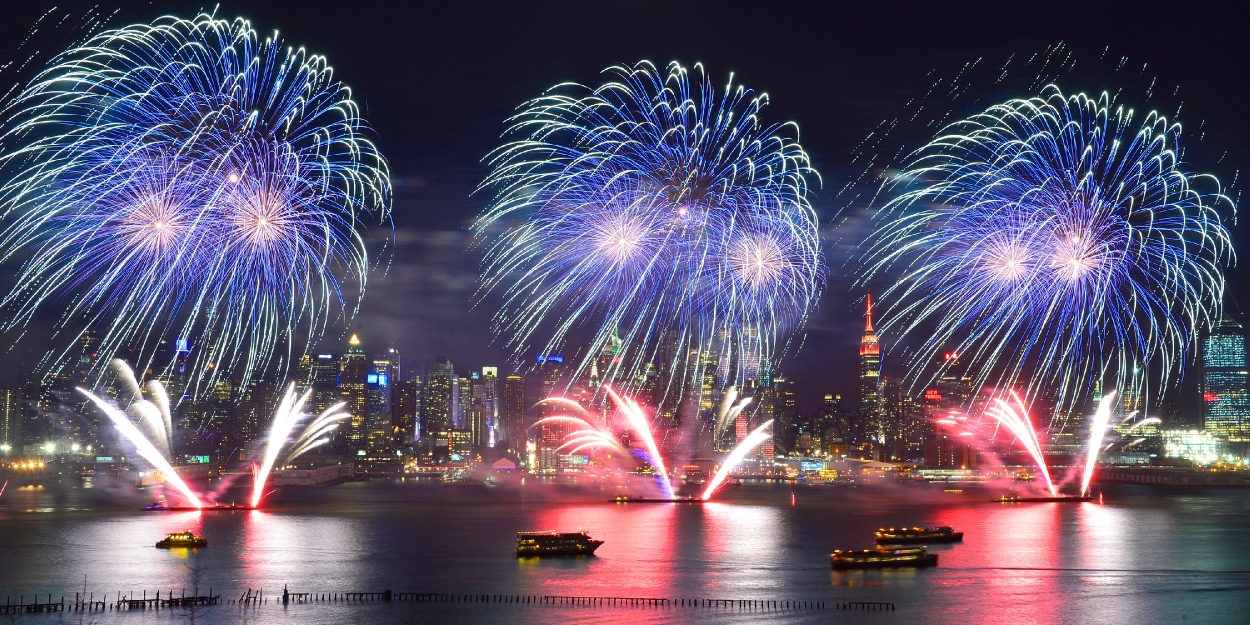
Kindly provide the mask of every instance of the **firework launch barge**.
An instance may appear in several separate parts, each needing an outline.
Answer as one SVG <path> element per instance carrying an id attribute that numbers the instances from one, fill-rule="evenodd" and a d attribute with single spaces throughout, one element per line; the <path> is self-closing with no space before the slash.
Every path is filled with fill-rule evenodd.
<path id="1" fill-rule="evenodd" d="M 517 537 L 516 556 L 521 557 L 568 556 L 593 555 L 595 551 L 604 541 L 591 539 L 586 531 L 576 532 L 537 531 L 539 532 L 518 532 Z"/>
<path id="2" fill-rule="evenodd" d="M 695 497 L 652 498 L 640 497 L 625 495 L 620 495 L 608 501 L 611 503 L 677 503 L 700 504 L 704 503 L 703 499 Z"/>
<path id="3" fill-rule="evenodd" d="M 871 550 L 835 550 L 831 555 L 832 569 L 839 570 L 872 569 L 937 566 L 937 555 L 928 553 L 923 547 L 889 549 L 879 547 Z"/>
<path id="4" fill-rule="evenodd" d="M 146 511 L 179 512 L 188 511 L 241 511 L 254 510 L 254 506 L 238 504 L 221 504 L 207 505 L 202 507 L 173 505 L 169 505 L 163 502 L 156 502 L 146 506 L 141 510 Z"/>
<path id="5" fill-rule="evenodd" d="M 962 542 L 964 532 L 956 532 L 949 526 L 923 528 L 918 527 L 900 528 L 880 528 L 876 533 L 876 543 L 881 544 L 928 544 Z"/>
<path id="6" fill-rule="evenodd" d="M 1000 498 L 992 501 L 1003 503 L 1036 503 L 1047 502 L 1070 503 L 1088 502 L 1093 500 L 1092 496 L 1073 496 L 1031 497 L 1025 497 L 1014 495 L 1005 495 Z"/>

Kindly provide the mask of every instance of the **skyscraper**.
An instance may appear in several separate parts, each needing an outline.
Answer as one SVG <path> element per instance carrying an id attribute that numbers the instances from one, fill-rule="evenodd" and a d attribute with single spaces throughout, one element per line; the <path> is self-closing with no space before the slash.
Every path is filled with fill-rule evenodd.
<path id="1" fill-rule="evenodd" d="M 868 294 L 866 306 L 866 324 L 860 347 L 860 427 L 864 435 L 875 442 L 883 443 L 885 438 L 881 397 L 879 391 L 879 380 L 881 365 L 880 347 L 873 323 L 871 294 Z"/>
<path id="2" fill-rule="evenodd" d="M 422 435 L 420 429 L 421 395 L 423 383 L 423 375 L 414 375 L 409 379 L 395 385 L 393 410 L 392 417 L 396 444 L 401 446 L 410 445 L 420 440 Z"/>
<path id="3" fill-rule="evenodd" d="M 503 383 L 500 409 L 504 435 L 508 443 L 508 448 L 519 454 L 524 453 L 527 440 L 525 415 L 527 407 L 525 393 L 525 380 L 523 376 L 514 374 L 506 377 Z"/>
<path id="4" fill-rule="evenodd" d="M 393 410 L 392 386 L 398 377 L 399 365 L 399 353 L 392 348 L 388 353 L 373 356 L 370 370 L 366 375 L 365 385 L 366 405 L 366 422 L 367 442 L 370 449 L 377 450 L 389 450 L 393 442 L 392 430 Z"/>
<path id="5" fill-rule="evenodd" d="M 431 449 L 436 434 L 450 430 L 452 426 L 453 383 L 456 379 L 453 365 L 450 361 L 434 365 L 431 369 L 423 389 L 422 404 L 422 418 L 421 429 L 423 433 L 423 439 L 429 437 Z"/>
<path id="6" fill-rule="evenodd" d="M 312 391 L 311 403 L 314 412 L 320 414 L 341 400 L 337 388 L 341 365 L 339 359 L 331 354 L 318 354 L 311 359 L 311 371 L 308 384 Z"/>
<path id="7" fill-rule="evenodd" d="M 21 454 L 21 392 L 16 389 L 0 389 L 0 456 Z"/>
<path id="8" fill-rule="evenodd" d="M 366 434 L 367 403 L 365 389 L 366 378 L 370 365 L 369 361 L 361 347 L 361 343 L 357 335 L 353 334 L 349 340 L 348 350 L 343 357 L 338 383 L 340 400 L 346 403 L 345 407 L 350 415 L 349 446 L 353 451 L 363 451 L 367 443 Z"/>
<path id="9" fill-rule="evenodd" d="M 1227 315 L 1213 326 L 1203 342 L 1203 374 L 1202 383 L 1204 428 L 1209 432 L 1223 437 L 1230 442 L 1250 442 L 1250 392 L 1247 385 L 1248 377 L 1245 332 L 1242 325 Z"/>
<path id="10" fill-rule="evenodd" d="M 486 428 L 484 444 L 489 447 L 494 447 L 499 431 L 499 394 L 498 367 L 483 367 L 481 378 L 482 382 L 481 389 L 486 421 Z"/>

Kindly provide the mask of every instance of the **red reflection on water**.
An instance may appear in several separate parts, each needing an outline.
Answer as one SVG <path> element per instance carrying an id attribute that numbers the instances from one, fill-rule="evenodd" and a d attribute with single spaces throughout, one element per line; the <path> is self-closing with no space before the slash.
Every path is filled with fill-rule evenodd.
<path id="1" fill-rule="evenodd" d="M 969 576 L 943 576 L 933 583 L 948 586 L 974 585 L 978 601 L 1001 609 L 1006 605 L 1015 614 L 1027 614 L 1031 622 L 1055 622 L 1058 599 L 1056 569 L 1070 566 L 1063 561 L 1065 537 L 1065 507 L 1073 504 L 1039 503 L 1035 504 L 992 504 L 943 508 L 936 513 L 935 524 L 951 526 L 965 533 L 964 542 L 938 550 L 939 566 L 945 569 L 969 569 Z"/>
<path id="2" fill-rule="evenodd" d="M 526 530 L 587 531 L 591 537 L 605 541 L 593 557 L 561 558 L 527 558 L 518 560 L 523 582 L 534 594 L 597 594 L 603 596 L 665 596 L 672 587 L 673 573 L 671 562 L 675 556 L 677 515 L 690 512 L 681 510 L 686 504 L 658 504 L 577 505 L 556 506 L 539 512 L 534 519 L 538 526 Z"/>

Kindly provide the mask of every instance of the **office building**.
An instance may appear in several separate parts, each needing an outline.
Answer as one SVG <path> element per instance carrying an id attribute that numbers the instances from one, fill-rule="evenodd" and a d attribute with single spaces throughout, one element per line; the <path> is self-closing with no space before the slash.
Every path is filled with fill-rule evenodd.
<path id="1" fill-rule="evenodd" d="M 1227 315 L 1214 325 L 1203 341 L 1202 361 L 1203 367 L 1202 387 L 1204 430 L 1233 443 L 1250 442 L 1250 393 L 1247 386 L 1248 377 L 1245 333 L 1243 325 Z"/>

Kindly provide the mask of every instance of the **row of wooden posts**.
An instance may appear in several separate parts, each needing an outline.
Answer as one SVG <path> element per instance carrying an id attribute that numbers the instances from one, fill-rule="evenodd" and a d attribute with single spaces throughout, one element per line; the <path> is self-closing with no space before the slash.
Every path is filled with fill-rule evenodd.
<path id="1" fill-rule="evenodd" d="M 753 610 L 821 610 L 829 608 L 826 601 L 742 599 L 632 597 L 610 596 L 530 595 L 421 593 L 394 593 L 389 590 L 378 592 L 299 593 L 284 588 L 280 600 L 283 605 L 322 602 L 347 603 L 388 601 L 519 604 L 600 607 L 678 607 Z M 114 599 L 106 595 L 97 601 L 93 595 L 76 594 L 73 603 L 67 603 L 64 597 L 54 602 L 50 594 L 44 602 L 37 596 L 28 604 L 21 595 L 15 605 L 8 596 L 4 605 L 0 605 L 0 613 L 18 613 L 147 609 L 223 604 L 221 595 L 213 595 L 211 587 L 208 595 L 198 595 L 198 588 L 190 595 L 175 596 L 172 589 L 163 595 L 159 590 L 150 599 L 145 590 L 141 595 L 117 593 Z M 833 608 L 840 610 L 895 610 L 894 604 L 886 602 L 843 602 L 833 602 Z M 236 599 L 229 599 L 224 603 L 245 605 L 268 605 L 269 600 L 260 589 L 248 589 Z"/>

